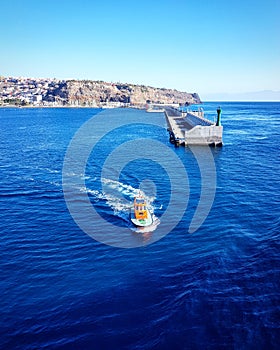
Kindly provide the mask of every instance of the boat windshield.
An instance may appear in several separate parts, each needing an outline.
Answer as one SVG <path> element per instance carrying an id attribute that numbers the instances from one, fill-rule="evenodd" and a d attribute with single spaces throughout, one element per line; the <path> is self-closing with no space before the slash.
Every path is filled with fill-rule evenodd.
<path id="1" fill-rule="evenodd" d="M 146 210 L 146 206 L 144 205 L 145 206 L 138 205 L 137 207 L 136 205 L 136 210 L 139 211 L 145 211 Z"/>

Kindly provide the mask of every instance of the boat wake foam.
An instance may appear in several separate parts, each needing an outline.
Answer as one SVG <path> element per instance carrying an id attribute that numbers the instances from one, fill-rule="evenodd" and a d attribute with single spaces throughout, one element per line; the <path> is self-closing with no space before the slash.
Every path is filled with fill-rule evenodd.
<path id="1" fill-rule="evenodd" d="M 132 231 L 142 233 L 151 232 L 155 231 L 160 222 L 159 218 L 154 214 L 155 209 L 160 209 L 155 206 L 154 202 L 157 197 L 149 196 L 139 189 L 127 184 L 118 181 L 105 178 L 101 178 L 102 186 L 102 191 L 94 190 L 88 188 L 82 189 L 89 193 L 93 197 L 98 201 L 105 201 L 107 206 L 109 206 L 113 211 L 115 216 L 120 218 L 125 221 Z M 147 227 L 138 228 L 131 224 L 129 217 L 133 201 L 135 196 L 139 195 L 139 191 L 145 197 L 147 201 L 148 207 L 153 219 L 153 224 Z"/>

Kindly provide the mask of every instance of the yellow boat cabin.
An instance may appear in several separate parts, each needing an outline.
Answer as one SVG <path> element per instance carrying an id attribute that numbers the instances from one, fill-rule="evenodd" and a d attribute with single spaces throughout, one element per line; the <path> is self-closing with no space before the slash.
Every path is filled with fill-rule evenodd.
<path id="1" fill-rule="evenodd" d="M 135 197 L 134 202 L 134 208 L 135 218 L 138 220 L 143 220 L 147 219 L 148 215 L 147 210 L 147 205 L 145 199 L 141 197 Z"/>

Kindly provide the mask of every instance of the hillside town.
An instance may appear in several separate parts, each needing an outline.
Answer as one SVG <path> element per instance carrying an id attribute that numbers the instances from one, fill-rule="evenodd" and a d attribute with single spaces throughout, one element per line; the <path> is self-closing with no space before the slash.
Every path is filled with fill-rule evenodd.
<path id="1" fill-rule="evenodd" d="M 115 107 L 143 106 L 148 103 L 163 104 L 195 104 L 201 102 L 198 94 L 182 92 L 173 89 L 157 88 L 141 85 L 117 83 L 112 83 L 100 81 L 84 80 L 63 80 L 44 78 L 28 78 L 0 77 L 0 106 L 39 107 Z"/>
<path id="2" fill-rule="evenodd" d="M 65 85 L 65 81 L 54 79 L 25 78 L 4 77 L 0 77 L 0 105 L 5 106 L 11 105 L 20 106 L 46 106 L 52 107 L 57 106 L 64 105 L 64 100 L 57 95 L 58 90 L 59 90 Z"/>

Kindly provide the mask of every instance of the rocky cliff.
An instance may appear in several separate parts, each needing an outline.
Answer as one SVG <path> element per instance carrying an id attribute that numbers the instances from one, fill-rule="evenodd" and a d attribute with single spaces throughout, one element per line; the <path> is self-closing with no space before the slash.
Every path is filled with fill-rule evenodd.
<path id="1" fill-rule="evenodd" d="M 66 97 L 68 103 L 72 104 L 78 100 L 79 104 L 88 103 L 94 103 L 99 104 L 103 102 L 114 102 L 129 103 L 135 105 L 149 103 L 173 103 L 192 104 L 201 103 L 199 96 L 195 93 L 192 94 L 171 89 L 148 87 L 150 86 L 128 84 L 114 83 L 109 83 L 97 81 L 76 81 L 72 80 L 70 81 L 66 81 L 64 86 L 61 87 L 60 91 L 55 92 L 62 97 Z"/>

